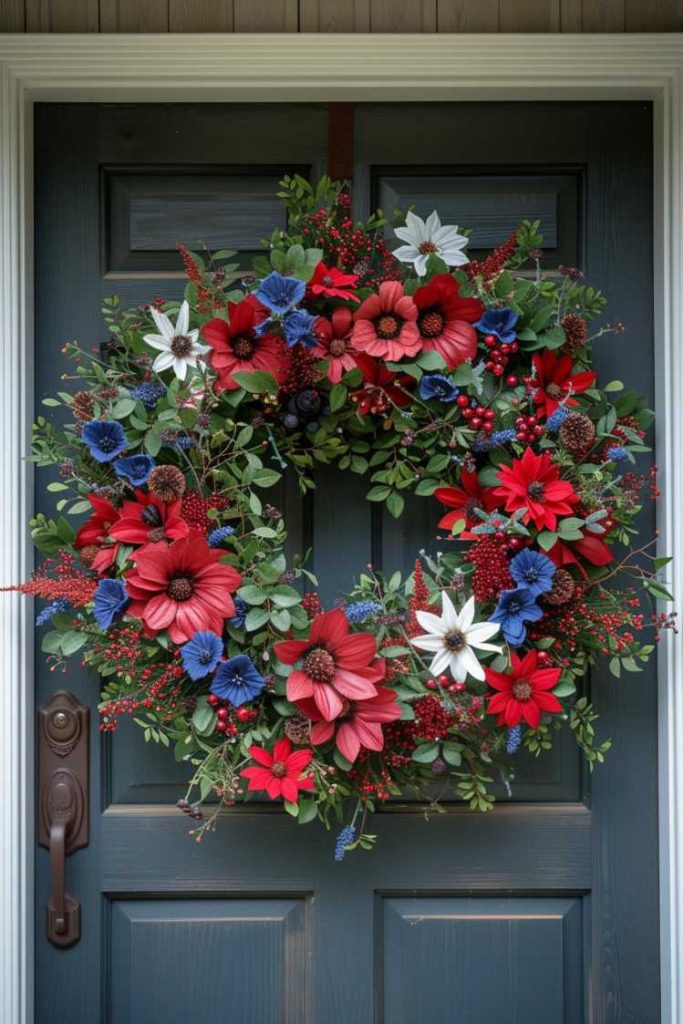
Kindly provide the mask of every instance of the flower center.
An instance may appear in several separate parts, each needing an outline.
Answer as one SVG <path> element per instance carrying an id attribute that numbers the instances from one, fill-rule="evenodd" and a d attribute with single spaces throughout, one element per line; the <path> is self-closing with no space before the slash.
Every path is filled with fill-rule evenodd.
<path id="1" fill-rule="evenodd" d="M 333 286 L 334 282 L 331 275 L 325 275 L 322 279 L 322 284 L 327 287 Z"/>
<path id="2" fill-rule="evenodd" d="M 114 451 L 118 445 L 116 441 L 110 434 L 104 434 L 97 440 L 97 448 L 104 453 L 108 453 Z"/>
<path id="3" fill-rule="evenodd" d="M 375 321 L 376 334 L 383 339 L 391 339 L 396 337 L 400 333 L 401 327 L 401 323 L 400 319 L 392 314 L 384 314 Z"/>
<path id="4" fill-rule="evenodd" d="M 273 775 L 278 778 L 283 778 L 287 772 L 287 768 L 285 763 L 281 761 L 275 761 L 272 765 L 270 770 Z"/>
<path id="5" fill-rule="evenodd" d="M 561 386 L 556 383 L 552 382 L 547 384 L 545 388 L 546 393 L 550 398 L 556 399 L 562 396 L 563 390 Z"/>
<path id="6" fill-rule="evenodd" d="M 347 345 L 345 339 L 333 338 L 329 345 L 329 352 L 334 357 L 340 357 L 347 351 Z"/>
<path id="7" fill-rule="evenodd" d="M 182 602 L 188 600 L 194 592 L 194 586 L 192 578 L 184 574 L 172 575 L 166 590 L 167 596 L 173 600 L 178 602 Z"/>
<path id="8" fill-rule="evenodd" d="M 444 642 L 447 649 L 455 654 L 467 646 L 467 642 L 465 634 L 459 630 L 452 630 L 444 635 Z"/>
<path id="9" fill-rule="evenodd" d="M 150 543 L 156 543 L 162 541 L 165 537 L 165 532 L 163 526 L 157 527 L 151 530 L 148 535 L 148 539 Z"/>
<path id="10" fill-rule="evenodd" d="M 433 253 L 437 252 L 437 247 L 434 242 L 428 241 L 424 241 L 419 245 L 418 250 L 422 254 L 426 254 Z"/>
<path id="11" fill-rule="evenodd" d="M 525 680 L 518 680 L 513 683 L 512 690 L 513 696 L 520 701 L 528 701 L 533 693 L 531 684 Z"/>
<path id="12" fill-rule="evenodd" d="M 335 667 L 335 663 L 331 654 L 324 648 L 318 647 L 309 651 L 304 660 L 303 665 L 303 669 L 306 674 L 317 683 L 330 683 L 334 677 Z"/>
<path id="13" fill-rule="evenodd" d="M 246 336 L 242 335 L 232 339 L 231 344 L 232 350 L 239 360 L 248 360 L 253 354 L 255 349 L 255 345 L 253 340 Z"/>
<path id="14" fill-rule="evenodd" d="M 508 614 L 514 616 L 518 614 L 522 607 L 522 603 L 518 599 L 513 597 L 508 601 L 507 606 L 507 610 Z"/>
<path id="15" fill-rule="evenodd" d="M 441 313 L 435 310 L 430 310 L 421 315 L 418 322 L 420 332 L 423 337 L 432 338 L 439 336 L 441 334 L 444 324 L 444 318 Z"/>
<path id="16" fill-rule="evenodd" d="M 192 339 L 186 335 L 175 335 L 171 341 L 170 346 L 172 353 L 178 358 L 186 358 L 192 353 Z"/>
<path id="17" fill-rule="evenodd" d="M 144 524 L 154 528 L 162 525 L 162 520 L 159 508 L 154 504 L 150 504 L 145 506 L 141 513 L 141 518 Z"/>
<path id="18" fill-rule="evenodd" d="M 533 500 L 539 502 L 543 500 L 545 493 L 545 488 L 542 482 L 538 481 L 532 481 L 527 488 L 527 495 Z"/>
<path id="19" fill-rule="evenodd" d="M 537 567 L 528 567 L 523 574 L 525 582 L 530 583 L 534 583 L 538 582 L 540 572 Z"/>
<path id="20" fill-rule="evenodd" d="M 199 652 L 198 659 L 199 663 L 203 666 L 208 666 L 212 661 L 214 656 L 212 651 L 208 648 L 204 648 Z"/>

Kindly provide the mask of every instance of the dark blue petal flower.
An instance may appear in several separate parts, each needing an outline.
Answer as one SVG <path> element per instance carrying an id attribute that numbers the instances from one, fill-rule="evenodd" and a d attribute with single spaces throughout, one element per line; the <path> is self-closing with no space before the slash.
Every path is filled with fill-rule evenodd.
<path id="1" fill-rule="evenodd" d="M 543 611 L 536 603 L 533 595 L 529 589 L 519 587 L 514 590 L 503 591 L 500 595 L 498 605 L 489 621 L 499 623 L 506 642 L 512 646 L 519 646 L 526 640 L 526 629 L 525 622 L 532 621 L 537 621 L 543 616 Z"/>
<path id="2" fill-rule="evenodd" d="M 124 611 L 128 603 L 129 599 L 124 582 L 117 579 L 100 579 L 94 600 L 94 617 L 101 630 L 107 630 L 116 618 Z"/>
<path id="3" fill-rule="evenodd" d="M 223 642 L 216 634 L 210 631 L 197 631 L 191 639 L 181 647 L 181 657 L 184 669 L 193 681 L 203 678 L 215 669 L 223 655 Z"/>
<path id="4" fill-rule="evenodd" d="M 276 271 L 274 271 L 261 281 L 255 293 L 260 302 L 274 313 L 283 314 L 301 302 L 304 297 L 306 289 L 306 283 L 296 278 L 285 276 Z"/>
<path id="5" fill-rule="evenodd" d="M 249 656 L 240 653 L 220 665 L 210 687 L 212 693 L 236 707 L 252 700 L 265 688 L 265 679 L 258 671 Z"/>
<path id="6" fill-rule="evenodd" d="M 124 479 L 134 487 L 144 486 L 156 464 L 154 459 L 150 456 L 145 454 L 139 454 L 118 459 L 114 464 L 114 470 L 116 475 Z"/>
<path id="7" fill-rule="evenodd" d="M 281 326 L 284 337 L 288 346 L 292 347 L 298 342 L 307 347 L 313 347 L 318 344 L 318 340 L 313 333 L 313 326 L 318 318 L 304 310 L 294 310 L 285 316 Z"/>
<path id="8" fill-rule="evenodd" d="M 237 629 L 241 629 L 244 627 L 248 610 L 248 604 L 240 597 L 234 597 L 235 615 L 228 620 L 229 624 Z"/>
<path id="9" fill-rule="evenodd" d="M 92 420 L 84 425 L 82 429 L 82 438 L 87 445 L 93 458 L 100 463 L 110 462 L 126 449 L 127 445 L 125 433 L 122 426 L 118 421 Z"/>
<path id="10" fill-rule="evenodd" d="M 481 333 L 496 336 L 501 343 L 508 344 L 516 340 L 516 325 L 520 314 L 508 308 L 487 309 L 481 319 L 474 325 Z"/>
<path id="11" fill-rule="evenodd" d="M 552 588 L 556 567 L 549 557 L 539 552 L 526 547 L 510 561 L 510 571 L 513 579 L 518 586 L 527 588 L 534 597 L 549 592 Z"/>
<path id="12" fill-rule="evenodd" d="M 459 390 L 448 377 L 442 374 L 436 373 L 425 375 L 421 378 L 419 385 L 419 391 L 420 397 L 424 400 L 437 399 L 444 403 L 451 403 L 458 397 Z"/>

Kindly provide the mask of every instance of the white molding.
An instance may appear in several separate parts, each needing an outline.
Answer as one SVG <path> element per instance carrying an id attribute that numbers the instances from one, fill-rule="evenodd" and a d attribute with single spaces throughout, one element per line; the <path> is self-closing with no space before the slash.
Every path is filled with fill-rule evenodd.
<path id="1" fill-rule="evenodd" d="M 0 35 L 0 337 L 3 359 L 0 386 L 0 583 L 24 579 L 31 564 L 24 523 L 31 504 L 31 475 L 24 462 L 32 394 L 31 126 L 34 101 L 198 101 L 213 102 L 369 100 L 468 100 L 652 99 L 655 106 L 656 136 L 655 188 L 656 370 L 659 460 L 663 489 L 660 516 L 662 550 L 674 555 L 673 591 L 683 595 L 683 464 L 680 457 L 683 415 L 683 35 L 282 35 Z M 9 1024 L 32 1024 L 33 723 L 31 717 L 32 631 L 27 603 L 3 594 L 0 609 L 0 883 L 4 916 L 0 933 L 0 1020 Z M 663 1024 L 683 1024 L 683 649 L 676 642 L 663 644 L 660 653 L 660 792 L 662 1015 Z"/>

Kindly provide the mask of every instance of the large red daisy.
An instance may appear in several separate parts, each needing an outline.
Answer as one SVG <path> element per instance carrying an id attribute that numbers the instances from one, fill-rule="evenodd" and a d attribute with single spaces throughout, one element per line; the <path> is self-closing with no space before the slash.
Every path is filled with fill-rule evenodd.
<path id="1" fill-rule="evenodd" d="M 347 307 L 339 307 L 333 311 L 330 319 L 320 316 L 316 322 L 314 332 L 319 344 L 312 350 L 312 354 L 319 358 L 327 360 L 327 376 L 333 384 L 338 384 L 346 371 L 354 369 L 357 364 L 352 352 L 351 337 L 351 330 L 353 326 L 353 315 Z"/>
<path id="2" fill-rule="evenodd" d="M 197 631 L 209 630 L 221 636 L 225 619 L 235 616 L 235 607 L 231 594 L 241 585 L 242 577 L 234 568 L 219 561 L 224 553 L 209 548 L 203 536 L 191 530 L 188 536 L 169 545 L 164 541 L 144 545 L 132 557 L 136 567 L 125 575 L 127 591 L 131 599 L 126 613 L 132 617 L 141 619 L 150 632 L 155 633 L 167 629 L 173 643 L 179 644 L 190 640 Z"/>
<path id="3" fill-rule="evenodd" d="M 280 382 L 285 376 L 287 365 L 287 352 L 281 340 L 270 334 L 256 335 L 255 327 L 267 318 L 269 312 L 251 294 L 238 303 L 228 302 L 227 307 L 229 320 L 214 318 L 202 327 L 204 337 L 213 350 L 209 356 L 210 364 L 217 374 L 216 390 L 236 390 L 239 386 L 232 376 L 237 372 L 265 371 L 271 374 Z"/>
<path id="4" fill-rule="evenodd" d="M 389 370 L 384 364 L 360 352 L 355 358 L 364 378 L 364 385 L 352 393 L 351 398 L 357 405 L 359 416 L 388 413 L 393 406 L 403 407 L 410 403 L 410 394 L 404 389 L 415 384 L 414 379 L 406 374 L 398 375 Z"/>
<path id="5" fill-rule="evenodd" d="M 529 446 L 521 459 L 513 460 L 512 465 L 501 467 L 497 475 L 501 485 L 493 489 L 493 495 L 505 502 L 505 511 L 512 512 L 527 508 L 522 520 L 525 524 L 532 521 L 538 529 L 555 530 L 558 516 L 571 514 L 573 506 L 579 499 L 570 483 L 559 479 L 559 470 L 547 453 L 536 455 Z"/>
<path id="6" fill-rule="evenodd" d="M 110 535 L 120 541 L 128 544 L 139 545 L 166 540 L 176 540 L 187 536 L 189 529 L 187 522 L 181 516 L 182 498 L 168 503 L 154 495 L 136 489 L 136 501 L 124 501 L 121 511 L 121 516 L 110 530 Z"/>
<path id="7" fill-rule="evenodd" d="M 572 375 L 573 363 L 570 355 L 559 355 L 555 350 L 546 350 L 541 353 L 535 354 L 532 361 L 535 373 L 534 383 L 536 387 L 533 398 L 538 410 L 549 418 L 563 400 L 565 405 L 574 406 L 578 404 L 572 395 L 585 391 L 594 384 L 597 376 L 595 372 L 583 371 Z"/>
<path id="8" fill-rule="evenodd" d="M 276 741 L 272 753 L 253 744 L 249 749 L 249 755 L 258 764 L 246 768 L 240 774 L 249 780 L 248 790 L 265 790 L 271 799 L 283 798 L 291 803 L 297 803 L 300 790 L 309 791 L 314 790 L 314 780 L 310 777 L 302 777 L 303 770 L 310 764 L 313 755 L 310 749 L 292 750 L 292 745 L 289 739 L 284 738 Z"/>
<path id="9" fill-rule="evenodd" d="M 353 290 L 356 286 L 360 275 L 346 273 L 335 267 L 328 267 L 321 261 L 316 267 L 307 287 L 309 292 L 313 296 L 319 296 L 334 297 L 358 302 L 358 300 Z"/>
<path id="10" fill-rule="evenodd" d="M 376 685 L 385 675 L 385 661 L 376 658 L 376 639 L 371 633 L 351 633 L 348 621 L 343 611 L 336 609 L 316 616 L 311 625 L 308 639 L 285 641 L 275 644 L 275 654 L 284 664 L 293 665 L 301 661 L 301 666 L 290 674 L 287 681 L 287 697 L 292 703 L 311 697 L 321 715 L 327 722 L 337 718 L 344 710 L 344 698 L 351 700 L 366 700 L 376 695 Z"/>
<path id="11" fill-rule="evenodd" d="M 562 712 L 562 706 L 558 698 L 549 692 L 557 685 L 562 672 L 561 668 L 538 668 L 539 651 L 534 648 L 521 659 L 511 650 L 511 669 L 509 673 L 502 673 L 486 668 L 486 679 L 489 685 L 498 692 L 489 698 L 487 710 L 489 714 L 496 714 L 498 724 L 512 727 L 519 724 L 522 719 L 532 728 L 536 729 L 540 722 L 541 712 Z"/>
<path id="12" fill-rule="evenodd" d="M 399 361 L 403 356 L 415 356 L 423 346 L 417 324 L 418 310 L 412 298 L 404 294 L 402 283 L 395 281 L 386 281 L 379 285 L 379 291 L 365 299 L 354 315 L 355 321 L 352 339 L 355 348 L 372 356 L 384 358 L 391 361 Z"/>
<path id="13" fill-rule="evenodd" d="M 429 283 L 418 288 L 413 296 L 413 300 L 418 310 L 417 326 L 421 336 L 423 349 L 437 351 L 449 368 L 455 368 L 467 359 L 473 358 L 477 350 L 477 334 L 472 324 L 483 316 L 484 306 L 478 299 L 459 296 L 459 284 L 449 273 L 435 275 Z"/>
<path id="14" fill-rule="evenodd" d="M 358 701 L 344 700 L 342 712 L 338 718 L 333 721 L 326 721 L 321 715 L 313 699 L 297 701 L 297 706 L 313 723 L 310 734 L 311 742 L 315 745 L 320 745 L 335 737 L 336 747 L 347 760 L 352 763 L 356 760 L 362 748 L 378 752 L 383 749 L 384 743 L 382 724 L 400 719 L 401 713 L 395 691 L 379 686 L 374 697 Z"/>
<path id="15" fill-rule="evenodd" d="M 454 511 L 446 513 L 438 523 L 439 528 L 450 531 L 457 521 L 464 520 L 467 527 L 482 522 L 474 510 L 492 511 L 499 503 L 491 488 L 483 488 L 479 481 L 477 473 L 462 469 L 461 474 L 461 487 L 451 487 L 439 488 L 434 492 L 437 500 Z"/>

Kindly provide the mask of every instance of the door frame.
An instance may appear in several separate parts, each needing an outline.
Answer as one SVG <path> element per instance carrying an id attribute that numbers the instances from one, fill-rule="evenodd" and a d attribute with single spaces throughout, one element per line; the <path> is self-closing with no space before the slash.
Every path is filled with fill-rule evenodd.
<path id="1" fill-rule="evenodd" d="M 26 579 L 33 561 L 25 524 L 33 506 L 32 468 L 24 462 L 33 414 L 33 185 L 32 110 L 34 102 L 216 102 L 538 100 L 651 100 L 654 106 L 654 231 L 656 438 L 663 493 L 658 510 L 661 550 L 675 556 L 671 576 L 674 592 L 683 596 L 683 464 L 675 449 L 683 435 L 683 34 L 579 35 L 297 35 L 0 35 L 0 334 L 3 358 L 0 385 L 0 583 Z M 34 725 L 32 707 L 33 616 L 29 601 L 14 593 L 0 599 L 0 902 L 6 914 L 0 933 L 0 1018 L 10 1024 L 32 1024 L 33 1012 Z M 683 1024 L 683 648 L 670 638 L 659 650 L 659 805 L 662 1020 L 665 1024 Z"/>

